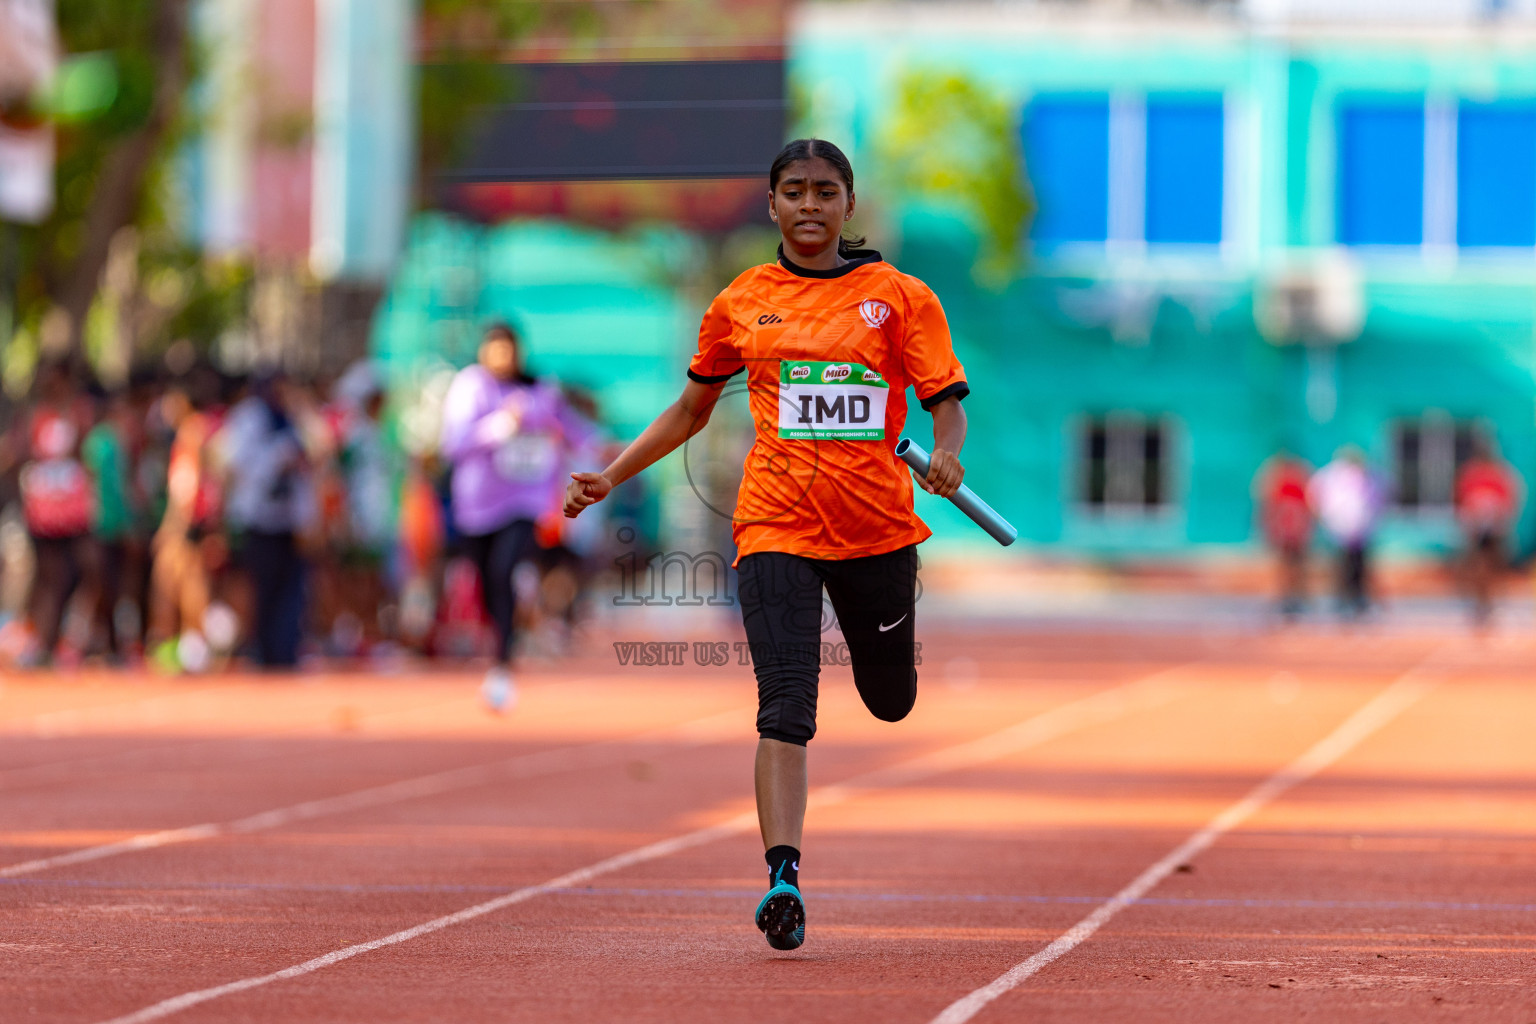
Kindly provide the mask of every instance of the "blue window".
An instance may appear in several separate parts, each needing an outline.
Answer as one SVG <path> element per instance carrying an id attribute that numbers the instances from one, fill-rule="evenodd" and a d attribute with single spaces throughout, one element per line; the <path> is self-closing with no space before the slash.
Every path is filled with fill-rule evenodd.
<path id="1" fill-rule="evenodd" d="M 1107 95 L 1039 96 L 1029 106 L 1024 128 L 1026 167 L 1038 204 L 1032 232 L 1036 239 L 1049 242 L 1104 241 L 1108 233 L 1109 146 L 1109 100 Z"/>
<path id="2" fill-rule="evenodd" d="M 1164 97 L 1150 96 L 1146 105 L 1146 147 L 1145 240 L 1151 243 L 1220 243 L 1222 236 L 1224 161 L 1224 109 L 1221 97 Z"/>
<path id="3" fill-rule="evenodd" d="M 1462 246 L 1536 246 L 1536 107 L 1526 105 L 1463 103 L 1460 107 L 1457 134 L 1457 243 Z"/>
<path id="4" fill-rule="evenodd" d="M 1377 103 L 1352 103 L 1341 108 L 1339 123 L 1339 183 L 1338 240 L 1349 245 L 1420 245 L 1423 239 L 1425 118 L 1422 102 L 1412 105 Z"/>

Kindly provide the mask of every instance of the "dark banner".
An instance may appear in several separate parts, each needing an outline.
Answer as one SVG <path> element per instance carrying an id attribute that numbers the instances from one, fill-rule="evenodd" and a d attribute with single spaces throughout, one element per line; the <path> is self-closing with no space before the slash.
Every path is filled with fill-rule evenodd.
<path id="1" fill-rule="evenodd" d="M 783 62 L 775 60 L 520 64 L 507 66 L 507 73 L 515 76 L 519 100 L 487 113 L 465 160 L 446 176 L 453 182 L 540 182 L 761 177 L 784 140 L 786 108 Z"/>

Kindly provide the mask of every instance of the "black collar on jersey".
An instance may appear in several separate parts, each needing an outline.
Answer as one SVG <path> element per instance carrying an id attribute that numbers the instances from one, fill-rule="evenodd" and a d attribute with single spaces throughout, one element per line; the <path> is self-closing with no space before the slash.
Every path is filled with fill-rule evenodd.
<path id="1" fill-rule="evenodd" d="M 787 258 L 781 242 L 778 249 L 778 263 L 793 274 L 801 277 L 817 279 L 828 279 L 841 277 L 862 266 L 882 262 L 882 256 L 878 251 L 871 249 L 857 249 L 847 251 L 844 255 L 848 262 L 835 268 L 827 270 L 820 270 L 805 268 L 794 263 Z"/>

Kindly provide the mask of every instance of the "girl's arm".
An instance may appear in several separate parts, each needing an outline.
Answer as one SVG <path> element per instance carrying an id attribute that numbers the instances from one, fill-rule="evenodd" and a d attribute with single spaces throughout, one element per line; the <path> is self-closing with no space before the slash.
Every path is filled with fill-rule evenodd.
<path id="1" fill-rule="evenodd" d="M 706 425 L 725 383 L 703 384 L 690 380 L 679 399 L 665 410 L 601 473 L 572 473 L 563 510 L 566 517 L 574 518 L 586 507 L 606 497 L 613 487 L 636 475 L 680 446 Z"/>
<path id="2" fill-rule="evenodd" d="M 927 492 L 948 498 L 958 490 L 963 480 L 964 470 L 957 457 L 964 443 L 967 429 L 967 420 L 958 397 L 950 397 L 932 407 L 934 444 L 929 471 L 926 478 L 917 478 L 919 483 Z"/>

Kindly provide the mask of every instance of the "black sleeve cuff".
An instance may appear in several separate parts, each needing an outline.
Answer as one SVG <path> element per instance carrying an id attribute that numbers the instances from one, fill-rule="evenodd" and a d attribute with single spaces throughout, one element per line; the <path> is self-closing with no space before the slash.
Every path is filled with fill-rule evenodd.
<path id="1" fill-rule="evenodd" d="M 724 383 L 741 371 L 746 368 L 744 366 L 728 374 L 708 376 L 697 373 L 691 367 L 687 371 L 687 375 L 690 380 L 703 384 L 710 385 Z"/>
<path id="2" fill-rule="evenodd" d="M 968 384 L 964 381 L 958 381 L 947 386 L 929 397 L 920 399 L 921 407 L 926 411 L 931 410 L 934 406 L 947 399 L 952 397 L 962 400 L 969 394 Z"/>

